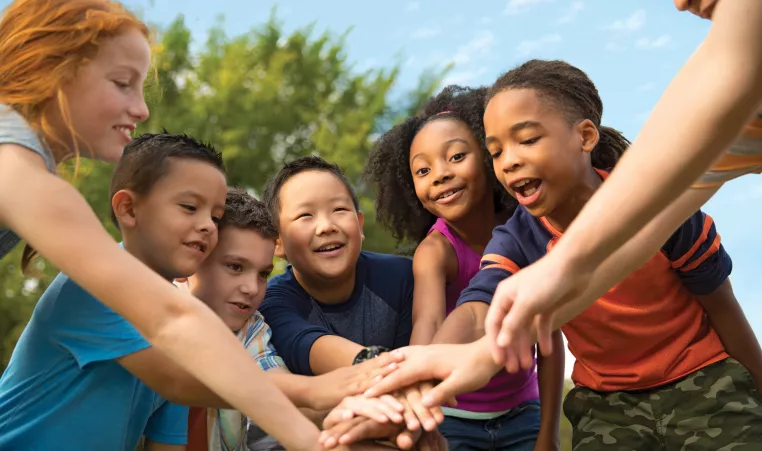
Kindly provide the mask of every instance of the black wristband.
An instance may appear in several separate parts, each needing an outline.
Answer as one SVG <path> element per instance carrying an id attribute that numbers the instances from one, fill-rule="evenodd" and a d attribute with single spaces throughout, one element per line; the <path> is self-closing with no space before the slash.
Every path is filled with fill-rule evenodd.
<path id="1" fill-rule="evenodd" d="M 360 351 L 355 357 L 352 363 L 354 365 L 370 360 L 376 357 L 385 352 L 391 351 L 387 348 L 382 346 L 369 346 Z"/>

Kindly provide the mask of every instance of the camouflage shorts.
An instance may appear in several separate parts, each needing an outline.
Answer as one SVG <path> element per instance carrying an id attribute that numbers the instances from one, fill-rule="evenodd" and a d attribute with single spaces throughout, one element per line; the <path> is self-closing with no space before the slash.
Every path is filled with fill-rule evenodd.
<path id="1" fill-rule="evenodd" d="M 736 360 L 729 358 L 697 371 L 678 381 L 653 389 L 641 391 L 601 393 L 582 387 L 576 387 L 569 392 L 563 404 L 563 409 L 573 428 L 573 451 L 597 450 L 616 451 L 727 451 L 762 450 L 762 399 L 749 372 Z"/>

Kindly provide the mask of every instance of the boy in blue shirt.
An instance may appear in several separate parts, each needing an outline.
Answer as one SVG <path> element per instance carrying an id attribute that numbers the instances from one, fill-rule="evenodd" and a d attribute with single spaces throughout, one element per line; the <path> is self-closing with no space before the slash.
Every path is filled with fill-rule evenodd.
<path id="1" fill-rule="evenodd" d="M 59 274 L 42 296 L 12 355 L 8 368 L 0 380 L 0 449 L 71 449 L 134 450 L 144 434 L 147 440 L 146 448 L 151 449 L 156 444 L 185 445 L 187 432 L 187 408 L 169 402 L 141 380 L 131 364 L 134 359 L 151 350 L 150 344 L 128 322 L 85 291 L 64 274 Z M 224 212 L 227 187 L 221 155 L 212 148 L 185 136 L 165 135 L 143 135 L 128 146 L 114 173 L 111 184 L 112 214 L 123 234 L 123 247 L 169 281 L 175 278 L 191 276 L 217 243 L 216 223 Z"/>
<path id="2" fill-rule="evenodd" d="M 286 164 L 268 184 L 263 197 L 279 229 L 279 237 L 276 243 L 276 255 L 290 261 L 285 273 L 270 280 L 260 311 L 273 331 L 273 344 L 291 372 L 307 375 L 323 374 L 381 352 L 408 345 L 412 326 L 412 302 L 413 284 L 412 261 L 404 257 L 361 251 L 363 217 L 356 194 L 339 167 L 315 156 L 307 156 Z"/>

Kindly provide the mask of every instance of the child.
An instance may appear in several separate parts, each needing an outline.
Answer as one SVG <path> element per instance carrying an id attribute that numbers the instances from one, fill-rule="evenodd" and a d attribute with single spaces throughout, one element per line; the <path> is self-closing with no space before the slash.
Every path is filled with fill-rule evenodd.
<path id="1" fill-rule="evenodd" d="M 285 365 L 270 342 L 271 330 L 257 310 L 264 296 L 267 280 L 273 269 L 273 258 L 277 230 L 265 206 L 241 189 L 229 188 L 227 195 L 225 213 L 218 226 L 218 244 L 189 281 L 192 293 L 208 305 L 236 335 L 261 368 L 269 374 L 287 372 Z M 207 451 L 238 450 L 257 449 L 268 443 L 277 446 L 270 437 L 252 437 L 248 441 L 246 431 L 246 417 L 236 410 L 194 407 L 190 409 L 188 440 L 188 451 Z M 315 415 L 315 421 L 321 422 L 323 415 Z M 333 385 L 341 384 L 342 380 L 335 380 Z M 357 412 L 357 401 L 353 410 Z"/>
<path id="2" fill-rule="evenodd" d="M 707 201 L 726 182 L 737 177 L 762 170 L 762 117 L 759 113 L 762 100 L 762 26 L 762 5 L 754 0 L 726 1 L 698 1 L 674 0 L 677 7 L 714 20 L 708 36 L 670 85 L 626 158 L 605 186 L 585 208 L 551 255 L 529 268 L 514 280 L 507 281 L 495 298 L 488 323 L 488 333 L 495 339 L 505 317 L 505 324 L 496 357 L 513 360 L 510 342 L 525 341 L 529 323 L 535 314 L 560 308 L 553 318 L 546 317 L 544 323 L 563 324 L 595 301 L 596 295 L 619 282 L 656 250 L 681 222 Z M 643 173 L 649 173 L 653 182 L 636 191 L 630 189 Z M 624 252 L 616 258 L 612 255 L 628 240 L 632 252 Z M 729 145 L 729 152 L 716 159 Z M 754 376 L 762 382 L 762 371 Z M 749 119 L 755 112 L 757 117 L 749 124 Z M 682 119 L 676 123 L 671 120 L 675 116 Z M 692 184 L 693 189 L 685 191 Z"/>
<path id="3" fill-rule="evenodd" d="M 147 27 L 118 3 L 105 0 L 16 0 L 7 7 L 0 22 L 0 227 L 0 257 L 19 243 L 19 236 L 75 282 L 135 326 L 143 337 L 210 387 L 290 445 L 303 449 L 316 446 L 317 432 L 293 431 L 288 423 L 299 413 L 261 374 L 254 363 L 211 311 L 198 301 L 176 289 L 114 242 L 77 190 L 54 174 L 56 165 L 70 156 L 85 156 L 112 162 L 118 160 L 136 125 L 149 117 L 143 96 L 143 84 L 151 61 Z M 23 262 L 26 267 L 32 254 L 29 247 Z M 243 382 L 238 376 L 242 371 L 252 375 Z"/>
<path id="4" fill-rule="evenodd" d="M 699 211 L 686 221 L 646 264 L 598 300 L 594 305 L 562 328 L 576 360 L 572 377 L 576 385 L 564 401 L 564 412 L 572 424 L 574 450 L 605 449 L 615 445 L 624 449 L 645 450 L 683 448 L 714 450 L 744 442 L 755 449 L 762 444 L 762 399 L 757 395 L 752 377 L 740 362 L 758 357 L 756 338 L 729 334 L 726 326 L 745 321 L 727 279 L 731 268 L 730 258 L 722 247 L 711 218 Z M 492 295 L 498 282 L 541 258 L 555 243 L 607 175 L 604 170 L 626 146 L 626 141 L 612 130 L 600 126 L 602 106 L 595 87 L 583 72 L 563 62 L 533 60 L 503 75 L 490 90 L 485 114 L 486 144 L 495 162 L 496 175 L 522 205 L 506 225 L 496 229 L 482 262 L 482 268 L 458 302 Z M 483 342 L 471 345 L 470 351 L 484 359 Z M 432 377 L 420 371 L 418 377 Z"/>
<path id="5" fill-rule="evenodd" d="M 338 167 L 317 157 L 301 157 L 286 164 L 265 188 L 264 199 L 278 226 L 279 234 L 275 252 L 278 257 L 288 259 L 289 263 L 284 274 L 275 277 L 269 283 L 261 311 L 273 331 L 273 343 L 290 370 L 303 375 L 319 374 L 350 365 L 358 358 L 407 345 L 410 339 L 413 283 L 411 261 L 404 257 L 372 253 L 361 250 L 363 216 L 354 190 Z"/>
<path id="6" fill-rule="evenodd" d="M 168 402 L 154 391 L 156 376 L 145 377 L 151 370 L 146 355 L 154 351 L 136 329 L 61 272 L 42 296 L 12 355 L 7 369 L 0 380 L 0 449 L 54 449 L 62 443 L 73 449 L 135 449 L 143 433 L 152 442 L 181 445 L 186 441 L 187 409 Z M 221 157 L 212 149 L 182 136 L 146 136 L 132 142 L 115 170 L 111 185 L 112 213 L 123 235 L 123 247 L 167 281 L 191 275 L 217 243 L 216 222 L 223 216 L 226 186 Z"/>
<path id="7" fill-rule="evenodd" d="M 453 312 L 460 293 L 478 271 L 481 255 L 490 239 L 494 227 L 505 222 L 516 207 L 516 202 L 497 181 L 488 161 L 484 141 L 483 117 L 486 88 L 472 89 L 449 86 L 427 104 L 421 113 L 397 125 L 379 139 L 366 169 L 366 175 L 375 184 L 377 191 L 377 212 L 380 220 L 393 230 L 397 238 L 419 243 L 413 261 L 415 281 L 411 345 L 427 345 L 434 341 L 442 343 L 440 331 L 446 316 Z M 557 443 L 563 368 L 563 353 L 556 353 L 552 360 L 538 363 L 544 402 L 541 416 L 537 378 L 534 368 L 511 375 L 502 370 L 484 389 L 458 397 L 458 408 L 445 409 L 446 418 L 439 428 L 447 440 L 450 449 L 534 449 L 539 434 L 540 442 Z M 478 307 L 486 312 L 488 305 L 479 303 Z M 547 449 L 540 443 L 536 449 Z"/>

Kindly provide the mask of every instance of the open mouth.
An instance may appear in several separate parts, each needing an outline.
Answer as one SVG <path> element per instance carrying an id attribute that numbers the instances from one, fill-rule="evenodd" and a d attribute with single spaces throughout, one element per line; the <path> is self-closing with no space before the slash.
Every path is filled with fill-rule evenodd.
<path id="1" fill-rule="evenodd" d="M 344 246 L 344 244 L 338 243 L 328 243 L 318 248 L 315 252 L 324 253 L 333 252 L 342 249 Z"/>
<path id="2" fill-rule="evenodd" d="M 238 302 L 229 302 L 229 304 L 233 306 L 237 309 L 242 313 L 246 314 L 250 313 L 253 309 L 247 304 L 242 303 Z"/>
<path id="3" fill-rule="evenodd" d="M 115 126 L 114 129 L 116 130 L 124 136 L 126 140 L 131 141 L 132 139 L 132 133 L 134 129 L 133 127 L 123 126 Z"/>
<path id="4" fill-rule="evenodd" d="M 435 201 L 438 202 L 445 202 L 445 203 L 450 200 L 454 199 L 457 194 L 463 191 L 463 188 L 455 188 L 450 190 L 449 190 L 442 193 L 436 196 Z"/>
<path id="5" fill-rule="evenodd" d="M 182 243 L 186 246 L 198 252 L 202 253 L 202 254 L 206 252 L 207 246 L 205 243 L 199 242 L 189 242 L 185 243 Z"/>
<path id="6" fill-rule="evenodd" d="M 524 179 L 511 185 L 511 188 L 520 196 L 524 198 L 530 197 L 537 192 L 542 183 L 542 181 L 538 179 Z"/>

